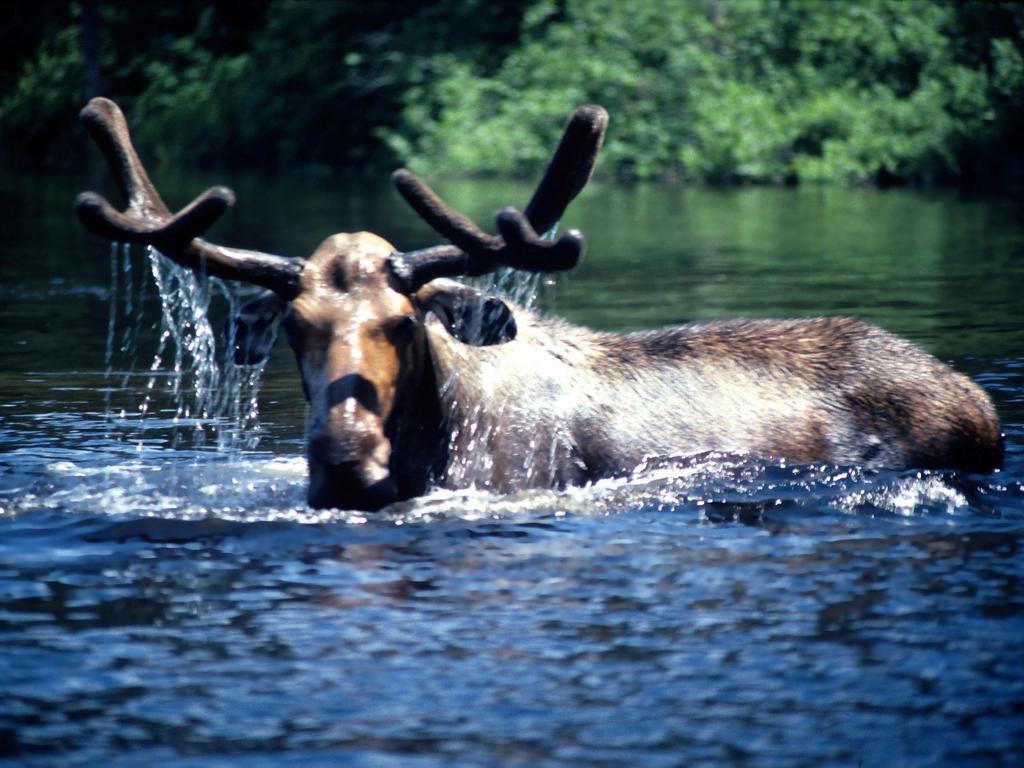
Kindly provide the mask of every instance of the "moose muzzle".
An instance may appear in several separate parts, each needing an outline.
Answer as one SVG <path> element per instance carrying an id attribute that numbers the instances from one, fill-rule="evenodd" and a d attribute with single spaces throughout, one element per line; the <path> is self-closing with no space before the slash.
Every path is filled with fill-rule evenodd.
<path id="1" fill-rule="evenodd" d="M 313 418 L 308 433 L 307 451 L 310 479 L 308 502 L 314 508 L 332 507 L 368 510 L 377 509 L 398 499 L 399 491 L 390 469 L 391 445 L 385 434 L 375 385 L 358 374 L 347 374 L 327 385 L 321 418 Z"/>
<path id="2" fill-rule="evenodd" d="M 328 432 L 310 434 L 308 443 L 309 484 L 308 503 L 315 508 L 337 508 L 367 510 L 375 510 L 399 499 L 399 490 L 389 467 L 390 447 L 386 438 L 373 439 L 368 433 L 356 438 L 356 445 L 352 444 L 352 432 L 343 442 Z"/>

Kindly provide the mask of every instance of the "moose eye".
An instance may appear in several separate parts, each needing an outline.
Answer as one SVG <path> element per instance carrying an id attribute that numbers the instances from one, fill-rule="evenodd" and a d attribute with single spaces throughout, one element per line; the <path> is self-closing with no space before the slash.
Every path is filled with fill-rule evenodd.
<path id="1" fill-rule="evenodd" d="M 416 315 L 403 315 L 393 319 L 388 323 L 387 332 L 390 337 L 394 339 L 405 339 L 411 337 L 420 323 Z"/>

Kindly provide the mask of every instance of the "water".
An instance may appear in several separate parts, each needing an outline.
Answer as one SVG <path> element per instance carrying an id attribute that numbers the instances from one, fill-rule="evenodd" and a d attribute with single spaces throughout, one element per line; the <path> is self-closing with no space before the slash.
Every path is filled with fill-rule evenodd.
<path id="1" fill-rule="evenodd" d="M 35 766 L 251 765 L 1014 766 L 1024 761 L 1024 343 L 1024 224 L 1012 204 L 942 194 L 780 190 L 702 191 L 596 185 L 576 203 L 565 223 L 587 232 L 592 249 L 573 277 L 540 286 L 541 304 L 580 323 L 628 329 L 708 317 L 856 313 L 910 337 L 977 379 L 995 398 L 1007 431 L 1007 469 L 989 477 L 792 465 L 717 454 L 658 462 L 588 488 L 498 496 L 478 492 L 438 493 L 372 514 L 306 508 L 302 429 L 305 410 L 289 350 L 280 345 L 258 385 L 258 415 L 238 379 L 179 359 L 141 250 L 127 260 L 78 231 L 68 205 L 85 181 L 12 178 L 0 181 L 8 230 L 0 270 L 0 763 Z M 382 188 L 333 180 L 163 178 L 155 175 L 173 203 L 216 180 L 234 184 L 240 201 L 213 239 L 293 255 L 308 253 L 330 232 L 369 228 L 410 249 L 432 238 Z M 525 202 L 530 190 L 515 184 L 464 182 L 438 186 L 455 203 L 482 220 L 505 202 Z M 206 334 L 219 335 L 232 303 L 213 287 Z"/>

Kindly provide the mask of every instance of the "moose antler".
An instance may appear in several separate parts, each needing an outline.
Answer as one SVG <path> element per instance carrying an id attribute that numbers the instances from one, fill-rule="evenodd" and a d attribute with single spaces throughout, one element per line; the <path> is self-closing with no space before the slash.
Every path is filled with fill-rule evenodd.
<path id="1" fill-rule="evenodd" d="M 117 211 L 105 198 L 94 192 L 83 192 L 75 201 L 75 210 L 83 224 L 96 234 L 115 241 L 147 243 L 182 265 L 217 277 L 246 281 L 271 289 L 288 300 L 297 295 L 303 261 L 277 255 L 220 246 L 198 238 L 234 203 L 234 194 L 224 186 L 212 187 L 173 216 L 149 178 L 132 144 L 126 121 L 119 107 L 111 100 L 99 97 L 91 100 L 79 115 L 106 159 L 113 175 L 128 203 L 125 212 Z"/>
<path id="2" fill-rule="evenodd" d="M 555 242 L 541 240 L 536 233 L 549 231 L 589 180 L 602 144 L 608 120 L 607 112 L 601 106 L 582 106 L 575 111 L 541 181 L 523 214 L 510 205 L 497 215 L 498 237 L 483 233 L 473 222 L 450 207 L 411 171 L 404 169 L 394 172 L 392 179 L 399 192 L 421 218 L 453 244 L 391 255 L 390 264 L 393 273 L 411 293 L 434 278 L 464 275 L 483 275 L 504 266 L 529 271 L 557 271 L 569 269 L 577 264 L 584 250 L 583 235 L 575 230 L 568 230 Z"/>

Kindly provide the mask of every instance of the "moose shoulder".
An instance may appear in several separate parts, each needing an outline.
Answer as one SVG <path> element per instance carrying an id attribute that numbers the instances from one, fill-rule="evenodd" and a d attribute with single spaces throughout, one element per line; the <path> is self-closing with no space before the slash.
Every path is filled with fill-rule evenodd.
<path id="1" fill-rule="evenodd" d="M 987 395 L 976 385 L 912 344 L 869 324 L 848 318 L 719 321 L 626 335 L 599 332 L 545 318 L 446 278 L 512 268 L 534 271 L 569 270 L 583 254 L 583 237 L 571 229 L 555 241 L 542 240 L 590 177 L 608 120 L 600 107 L 582 107 L 574 114 L 539 186 L 523 212 L 507 207 L 497 217 L 498 236 L 487 235 L 447 205 L 409 171 L 395 172 L 395 185 L 416 212 L 452 244 L 404 253 L 370 232 L 332 235 L 306 260 L 228 248 L 198 237 L 234 202 L 230 191 L 216 186 L 175 215 L 163 203 L 131 145 L 124 117 L 112 101 L 95 98 L 81 113 L 129 203 L 122 213 L 94 192 L 81 194 L 75 208 L 86 227 L 110 239 L 151 244 L 173 260 L 215 276 L 252 282 L 269 290 L 240 315 L 246 347 L 236 352 L 246 362 L 268 351 L 272 328 L 282 316 L 310 406 L 307 439 L 310 505 L 373 509 L 441 487 L 476 485 L 503 491 L 580 483 L 630 470 L 650 455 L 685 455 L 713 450 L 878 467 L 936 467 L 988 472 L 1002 464 L 1002 440 L 997 416 Z"/>

